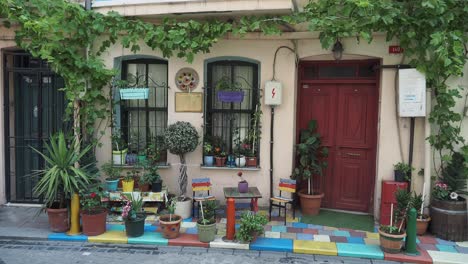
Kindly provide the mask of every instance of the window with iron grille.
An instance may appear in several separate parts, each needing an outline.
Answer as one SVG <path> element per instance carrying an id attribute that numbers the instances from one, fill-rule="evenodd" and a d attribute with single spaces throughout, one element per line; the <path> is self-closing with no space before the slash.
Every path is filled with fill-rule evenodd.
<path id="1" fill-rule="evenodd" d="M 128 146 L 128 152 L 126 160 L 126 165 L 132 165 L 140 160 L 142 156 L 145 156 L 149 147 L 154 145 L 160 152 L 160 163 L 166 163 L 166 151 L 163 146 L 163 134 L 167 124 L 168 109 L 167 106 L 167 81 L 168 75 L 167 62 L 162 60 L 152 59 L 136 59 L 123 61 L 122 66 L 121 79 L 126 81 L 129 87 L 148 87 L 149 91 L 147 99 L 142 99 L 120 100 L 116 111 L 115 126 L 119 129 L 122 139 Z"/>
<path id="2" fill-rule="evenodd" d="M 258 154 L 259 150 L 258 138 L 253 140 L 252 135 L 259 130 L 260 124 L 255 118 L 256 114 L 260 112 L 259 106 L 259 91 L 258 64 L 244 61 L 232 60 L 227 61 L 218 61 L 207 63 L 207 84 L 205 88 L 205 97 L 206 105 L 205 109 L 204 140 L 204 144 L 210 144 L 213 148 L 214 156 L 219 155 L 223 152 L 227 155 L 233 155 L 230 157 L 251 156 L 257 157 L 257 165 L 259 160 Z M 236 99 L 227 99 L 222 96 L 226 90 L 240 91 L 243 95 L 242 100 Z M 227 162 L 222 166 L 235 166 L 228 157 Z M 209 154 L 204 152 L 204 156 Z"/>

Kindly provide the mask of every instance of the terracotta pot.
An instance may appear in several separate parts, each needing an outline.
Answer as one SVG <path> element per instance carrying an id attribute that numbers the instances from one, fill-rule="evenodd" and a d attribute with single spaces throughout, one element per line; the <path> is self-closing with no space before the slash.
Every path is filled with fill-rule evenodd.
<path id="1" fill-rule="evenodd" d="M 107 210 L 104 208 L 100 208 L 94 213 L 89 214 L 87 211 L 81 211 L 82 224 L 82 228 L 83 234 L 87 235 L 88 236 L 96 236 L 102 234 L 106 231 L 106 226 Z"/>
<path id="2" fill-rule="evenodd" d="M 224 167 L 226 162 L 226 157 L 215 157 L 215 165 L 218 167 Z"/>
<path id="3" fill-rule="evenodd" d="M 178 215 L 173 214 L 171 219 L 169 215 L 164 215 L 160 216 L 159 221 L 160 225 L 160 229 L 162 233 L 164 238 L 170 239 L 177 238 L 179 235 L 180 226 L 181 226 L 182 217 Z"/>
<path id="4" fill-rule="evenodd" d="M 246 157 L 246 166 L 249 167 L 257 167 L 257 157 Z"/>
<path id="5" fill-rule="evenodd" d="M 416 219 L 417 221 L 416 223 L 417 235 L 424 235 L 427 230 L 429 222 L 431 221 L 431 218 L 426 215 L 427 216 L 423 216 L 423 219 L 418 218 Z"/>
<path id="6" fill-rule="evenodd" d="M 57 232 L 62 233 L 68 231 L 69 227 L 69 224 L 68 209 L 66 208 L 57 209 L 47 208 L 48 218 L 50 228 L 53 232 Z"/>
<path id="7" fill-rule="evenodd" d="M 406 237 L 406 231 L 402 234 L 398 235 L 390 234 L 383 232 L 379 229 L 380 239 L 380 246 L 383 251 L 389 253 L 395 254 L 400 252 L 404 242 L 404 238 Z"/>
<path id="8" fill-rule="evenodd" d="M 139 185 L 139 188 L 141 192 L 149 192 L 150 188 L 150 185 L 148 184 L 141 184 L 143 185 Z"/>
<path id="9" fill-rule="evenodd" d="M 301 208 L 303 214 L 308 215 L 315 215 L 319 214 L 320 209 L 321 205 L 321 201 L 324 196 L 324 192 L 317 195 L 311 195 L 307 194 L 307 191 L 301 190 L 298 194 L 300 198 Z"/>

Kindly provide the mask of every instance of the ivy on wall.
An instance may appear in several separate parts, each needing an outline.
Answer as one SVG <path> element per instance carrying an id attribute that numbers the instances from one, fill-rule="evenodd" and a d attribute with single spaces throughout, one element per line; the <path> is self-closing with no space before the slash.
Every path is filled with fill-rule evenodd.
<path id="1" fill-rule="evenodd" d="M 445 82 L 451 76 L 461 76 L 467 59 L 468 27 L 468 6 L 464 0 L 325 0 L 311 1 L 302 11 L 283 16 L 245 16 L 234 22 L 217 20 L 203 21 L 181 21 L 166 19 L 157 25 L 145 22 L 133 17 L 124 17 L 114 12 L 105 15 L 90 11 L 86 11 L 79 5 L 63 0 L 0 0 L 0 16 L 6 17 L 8 22 L 19 24 L 16 33 L 16 42 L 35 56 L 49 61 L 55 71 L 65 79 L 66 84 L 65 91 L 70 103 L 69 112 L 73 109 L 73 103 L 79 97 L 81 120 L 87 134 L 92 133 L 96 122 L 107 115 L 109 101 L 102 92 L 102 87 L 108 84 L 115 72 L 106 68 L 99 56 L 111 46 L 119 41 L 122 46 L 136 52 L 140 49 L 138 44 L 141 39 L 152 49 L 160 50 L 165 57 L 178 56 L 191 62 L 195 54 L 208 52 L 213 44 L 230 32 L 241 36 L 248 32 L 260 31 L 266 34 L 281 34 L 284 25 L 293 26 L 307 24 L 310 31 L 320 32 L 320 40 L 323 48 L 329 48 L 338 38 L 355 37 L 360 41 L 372 42 L 373 32 L 385 32 L 388 40 L 397 39 L 404 50 L 404 55 L 408 63 L 425 73 L 429 87 L 434 89 L 436 103 L 429 119 L 437 128 L 438 132 L 429 137 L 429 141 L 441 157 L 445 154 L 450 154 L 458 144 L 464 143 L 459 124 L 462 115 L 453 111 L 456 99 L 461 97 L 461 88 L 450 89 Z M 97 45 L 91 49 L 84 49 L 92 45 Z"/>

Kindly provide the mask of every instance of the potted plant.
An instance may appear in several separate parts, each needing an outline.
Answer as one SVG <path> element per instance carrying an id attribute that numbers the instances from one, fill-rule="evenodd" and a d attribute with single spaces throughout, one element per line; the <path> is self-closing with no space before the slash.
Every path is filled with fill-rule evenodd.
<path id="1" fill-rule="evenodd" d="M 259 214 L 255 214 L 250 211 L 248 211 L 241 214 L 239 230 L 236 233 L 236 239 L 244 243 L 254 242 L 258 236 L 264 234 L 264 226 L 269 222 L 265 216 Z"/>
<path id="2" fill-rule="evenodd" d="M 119 89 L 120 99 L 125 100 L 141 100 L 148 99 L 149 92 L 149 88 L 145 84 L 145 76 L 143 75 L 136 76 L 132 74 L 127 74 L 127 80 L 118 80 L 115 84 Z"/>
<path id="3" fill-rule="evenodd" d="M 405 224 L 407 212 L 412 208 L 412 200 L 411 193 L 409 192 L 405 189 L 398 188 L 394 194 L 396 202 L 396 206 L 394 212 L 393 218 L 395 221 L 394 225 L 398 228 L 401 229 L 401 228 L 405 228 L 406 224 L 406 222 Z"/>
<path id="4" fill-rule="evenodd" d="M 151 158 L 148 161 L 144 163 L 144 170 L 143 175 L 140 179 L 140 184 L 148 185 L 148 189 L 147 192 L 149 190 L 149 186 L 151 186 L 151 191 L 154 192 L 161 192 L 162 188 L 162 181 L 158 170 L 158 166 L 156 165 L 152 165 L 150 164 L 154 164 Z"/>
<path id="5" fill-rule="evenodd" d="M 327 162 L 323 160 L 328 156 L 328 149 L 321 146 L 320 134 L 316 133 L 317 125 L 316 120 L 311 120 L 308 124 L 308 126 L 306 130 L 301 131 L 300 143 L 296 145 L 297 161 L 297 165 L 293 172 L 293 176 L 305 179 L 308 181 L 308 185 L 307 192 L 301 189 L 298 193 L 300 200 L 302 212 L 307 215 L 317 215 L 320 209 L 321 201 L 324 195 L 323 193 L 316 193 L 313 188 L 313 175 L 323 175 L 323 169 L 327 167 Z"/>
<path id="6" fill-rule="evenodd" d="M 468 232 L 466 208 L 467 208 L 466 201 L 460 194 L 467 194 L 466 189 L 468 170 L 467 164 L 468 160 L 468 146 L 465 146 L 460 149 L 460 152 L 453 152 L 451 156 L 445 157 L 446 165 L 443 165 L 440 177 L 433 188 L 432 194 L 433 200 L 431 201 L 430 212 L 432 220 L 431 223 L 431 233 L 444 240 L 457 241 L 464 241 L 468 239 Z"/>
<path id="7" fill-rule="evenodd" d="M 430 220 L 431 222 L 431 216 L 430 218 L 428 214 L 423 214 L 423 201 L 422 194 L 417 195 L 416 192 L 413 192 L 413 197 L 412 195 L 411 201 L 412 207 L 414 207 L 417 211 L 417 216 L 416 223 L 417 235 L 423 235 L 426 233 Z"/>
<path id="8" fill-rule="evenodd" d="M 101 197 L 102 199 L 103 194 L 100 188 L 95 186 L 88 189 L 80 193 L 81 199 L 81 204 L 82 208 L 80 213 L 82 221 L 82 230 L 85 235 L 90 236 L 96 236 L 102 234 L 106 231 L 106 227 L 107 209 L 102 206 Z"/>
<path id="9" fill-rule="evenodd" d="M 381 225 L 379 229 L 379 231 L 380 237 L 379 235 L 380 245 L 381 249 L 385 252 L 395 254 L 400 252 L 404 242 L 405 236 L 406 238 L 406 233 L 404 230 L 400 230 L 398 227 L 391 225 Z"/>
<path id="10" fill-rule="evenodd" d="M 261 109 L 260 101 L 256 104 L 256 109 L 252 118 L 252 126 L 248 132 L 248 136 L 246 141 L 243 146 L 246 151 L 245 153 L 246 157 L 246 166 L 251 167 L 257 167 L 258 163 L 257 158 L 257 147 L 260 141 L 261 135 L 261 126 L 260 128 L 261 117 L 263 113 Z"/>
<path id="11" fill-rule="evenodd" d="M 415 169 L 408 164 L 400 162 L 398 162 L 398 163 L 394 165 L 394 175 L 395 181 L 400 182 L 409 181 L 411 178 L 411 171 Z"/>
<path id="12" fill-rule="evenodd" d="M 139 163 L 145 162 L 147 158 L 147 154 L 145 150 L 140 150 L 138 153 L 137 159 Z"/>
<path id="13" fill-rule="evenodd" d="M 134 182 L 135 178 L 138 178 L 138 175 L 139 171 L 135 169 L 131 169 L 133 170 L 127 172 L 125 177 L 122 180 L 122 191 L 125 192 L 133 192 L 134 188 Z"/>
<path id="14" fill-rule="evenodd" d="M 222 102 L 235 103 L 239 103 L 243 101 L 244 97 L 244 91 L 242 91 L 242 86 L 237 82 L 232 82 L 230 78 L 226 77 L 222 77 L 217 83 L 215 89 L 216 87 L 217 95 L 217 99 Z"/>
<path id="15" fill-rule="evenodd" d="M 64 232 L 69 229 L 68 208 L 69 199 L 73 194 L 77 194 L 79 190 L 86 189 L 90 181 L 90 176 L 85 170 L 93 164 L 81 164 L 81 167 L 77 168 L 75 166 L 94 146 L 88 145 L 81 149 L 77 149 L 78 145 L 75 138 L 67 142 L 64 134 L 61 132 L 50 137 L 49 142 L 44 143 L 45 150 L 42 152 L 32 147 L 33 151 L 37 152 L 44 160 L 45 164 L 44 169 L 36 171 L 32 176 L 39 177 L 37 184 L 33 187 L 33 192 L 37 195 L 42 197 L 48 214 L 50 227 L 53 232 Z"/>
<path id="16" fill-rule="evenodd" d="M 117 191 L 118 185 L 118 184 L 122 170 L 121 168 L 113 166 L 111 163 L 107 163 L 101 166 L 102 171 L 108 176 L 106 179 L 106 189 L 111 192 L 113 192 Z"/>
<path id="17" fill-rule="evenodd" d="M 124 219 L 126 232 L 127 237 L 141 237 L 144 233 L 144 227 L 146 215 L 142 208 L 143 204 L 143 200 L 141 196 L 138 196 L 136 199 L 133 194 L 133 192 L 129 197 L 122 195 L 125 201 L 126 200 L 125 204 L 122 209 L 122 214 L 121 214 L 123 221 Z"/>
<path id="18" fill-rule="evenodd" d="M 248 182 L 242 178 L 243 173 L 239 171 L 237 174 L 238 177 L 239 175 L 240 180 L 238 184 L 238 189 L 239 193 L 247 193 L 248 191 Z"/>
<path id="19" fill-rule="evenodd" d="M 111 138 L 112 144 L 112 150 L 113 164 L 116 165 L 124 165 L 126 162 L 126 157 L 128 150 L 126 147 L 126 143 L 122 138 L 122 136 L 120 131 L 121 130 L 115 127 L 112 130 L 112 134 Z"/>
<path id="20" fill-rule="evenodd" d="M 202 218 L 197 221 L 197 227 L 199 239 L 202 242 L 210 242 L 215 239 L 216 231 L 216 222 L 215 215 L 217 207 L 217 201 L 213 200 L 204 202 L 200 201 L 201 214 Z"/>
<path id="21" fill-rule="evenodd" d="M 173 198 L 169 199 L 168 200 L 166 196 L 166 205 L 168 212 L 169 213 L 165 215 L 161 215 L 159 218 L 160 228 L 164 237 L 168 239 L 170 239 L 177 238 L 179 235 L 180 227 L 182 219 L 183 218 L 179 215 L 174 214 L 176 209 L 177 198 Z"/>
<path id="22" fill-rule="evenodd" d="M 187 168 L 185 158 L 185 154 L 195 150 L 199 142 L 199 136 L 197 131 L 190 123 L 179 121 L 169 126 L 166 130 L 164 135 L 165 139 L 165 144 L 171 153 L 179 156 L 181 165 L 179 171 L 179 177 L 178 181 L 179 185 L 179 197 L 176 208 L 176 213 L 182 217 L 187 218 L 191 216 L 191 209 L 192 203 L 191 199 L 185 196 L 187 189 Z"/>
<path id="23" fill-rule="evenodd" d="M 212 144 L 208 142 L 205 142 L 203 146 L 204 158 L 204 165 L 207 166 L 213 166 L 214 163 L 213 148 Z"/>
<path id="24" fill-rule="evenodd" d="M 225 166 L 227 157 L 227 153 L 223 151 L 221 151 L 221 148 L 215 148 L 215 165 L 218 167 L 223 167 Z"/>

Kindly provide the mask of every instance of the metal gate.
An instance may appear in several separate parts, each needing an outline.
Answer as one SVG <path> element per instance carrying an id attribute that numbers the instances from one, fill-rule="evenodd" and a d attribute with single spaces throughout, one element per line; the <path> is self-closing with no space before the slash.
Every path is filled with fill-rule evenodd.
<path id="1" fill-rule="evenodd" d="M 4 53 L 3 61 L 4 69 L 4 79 L 5 143 L 6 193 L 8 202 L 23 203 L 40 203 L 41 199 L 34 194 L 32 190 L 38 179 L 31 176 L 34 171 L 44 167 L 44 160 L 30 148 L 32 147 L 42 150 L 44 143 L 50 135 L 58 131 L 65 130 L 69 122 L 64 121 L 66 103 L 63 92 L 58 89 L 65 87 L 62 78 L 53 73 L 45 61 L 35 58 L 23 51 L 10 51 Z"/>

